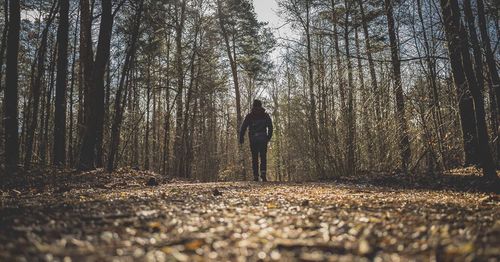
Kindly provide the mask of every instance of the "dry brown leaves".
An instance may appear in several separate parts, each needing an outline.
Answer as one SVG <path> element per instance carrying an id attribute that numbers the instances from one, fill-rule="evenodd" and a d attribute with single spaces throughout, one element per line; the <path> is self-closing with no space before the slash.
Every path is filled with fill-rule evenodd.
<path id="1" fill-rule="evenodd" d="M 478 260 L 495 259 L 500 256 L 500 208 L 498 195 L 494 193 L 479 193 L 445 190 L 406 189 L 355 184 L 329 183 L 310 183 L 300 184 L 239 182 L 196 184 L 179 182 L 171 183 L 152 173 L 123 170 L 115 174 L 108 175 L 101 173 L 74 174 L 73 180 L 68 178 L 57 183 L 48 183 L 42 188 L 5 189 L 0 192 L 0 260 L 88 260 L 198 261 L 207 260 L 295 260 L 318 261 L 330 260 L 363 261 L 377 259 L 388 261 L 401 259 L 430 260 Z"/>

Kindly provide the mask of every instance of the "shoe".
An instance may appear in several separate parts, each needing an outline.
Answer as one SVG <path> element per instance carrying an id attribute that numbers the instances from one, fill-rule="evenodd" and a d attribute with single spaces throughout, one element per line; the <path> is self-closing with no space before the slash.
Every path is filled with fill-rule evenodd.
<path id="1" fill-rule="evenodd" d="M 259 178 L 258 177 L 254 177 L 253 181 L 258 182 L 259 182 Z"/>
<path id="2" fill-rule="evenodd" d="M 267 170 L 261 170 L 260 172 L 260 176 L 262 180 L 262 182 L 267 182 L 266 171 Z"/>

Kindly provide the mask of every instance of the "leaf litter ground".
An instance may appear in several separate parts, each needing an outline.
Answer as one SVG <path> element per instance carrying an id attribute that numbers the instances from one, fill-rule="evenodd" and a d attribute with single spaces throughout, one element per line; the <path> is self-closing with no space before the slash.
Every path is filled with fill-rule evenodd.
<path id="1" fill-rule="evenodd" d="M 261 183 L 249 182 L 193 183 L 168 181 L 152 173 L 123 170 L 111 175 L 100 172 L 44 174 L 15 182 L 3 187 L 0 192 L 0 261 L 166 261 L 245 260 L 360 261 L 435 260 L 442 261 L 497 260 L 500 256 L 500 208 L 498 192 L 484 192 L 463 188 L 459 190 L 452 188 L 437 189 L 410 187 L 392 182 L 367 183 L 362 181 L 342 181 L 323 183 Z"/>

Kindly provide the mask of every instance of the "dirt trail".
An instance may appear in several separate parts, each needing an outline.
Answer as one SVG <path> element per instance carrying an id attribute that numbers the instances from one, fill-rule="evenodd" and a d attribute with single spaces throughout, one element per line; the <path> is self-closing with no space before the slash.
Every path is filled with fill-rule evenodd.
<path id="1" fill-rule="evenodd" d="M 472 193 L 442 190 L 437 191 L 336 183 L 306 183 L 302 184 L 238 182 L 196 184 L 182 183 L 168 183 L 144 178 L 140 180 L 106 180 L 101 186 L 70 183 L 48 186 L 42 189 L 13 190 L 9 189 L 0 190 L 0 261 L 21 261 L 52 260 L 59 261 L 70 258 L 74 261 L 97 261 L 118 259 L 123 261 L 142 260 L 148 261 L 247 260 L 301 260 L 314 261 L 331 259 L 364 261 L 379 258 L 383 260 L 413 259 L 420 260 L 487 260 L 500 258 L 500 205 L 496 193 Z"/>

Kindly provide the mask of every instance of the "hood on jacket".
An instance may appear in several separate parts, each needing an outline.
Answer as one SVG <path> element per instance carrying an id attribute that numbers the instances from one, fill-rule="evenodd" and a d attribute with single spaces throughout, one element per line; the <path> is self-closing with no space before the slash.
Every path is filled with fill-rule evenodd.
<path id="1" fill-rule="evenodd" d="M 253 119 L 264 118 L 266 115 L 265 109 L 262 107 L 253 107 L 251 111 L 250 116 Z"/>

